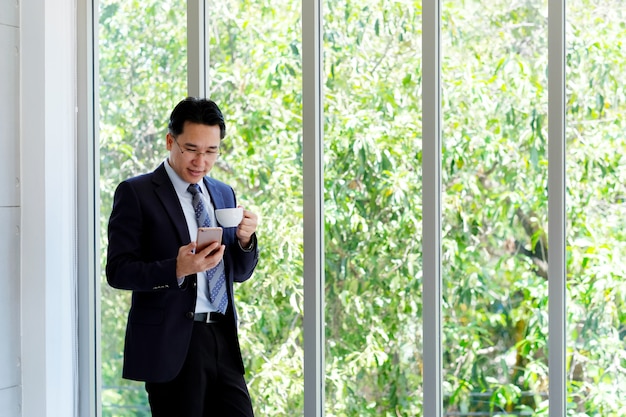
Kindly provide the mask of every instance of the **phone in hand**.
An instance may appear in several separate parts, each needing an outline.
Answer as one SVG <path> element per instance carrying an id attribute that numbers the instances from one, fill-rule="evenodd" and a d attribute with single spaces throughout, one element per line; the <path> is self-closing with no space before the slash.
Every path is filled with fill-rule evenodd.
<path id="1" fill-rule="evenodd" d="M 217 241 L 221 244 L 223 228 L 219 227 L 199 227 L 198 230 L 196 242 L 196 254 L 212 243 Z"/>

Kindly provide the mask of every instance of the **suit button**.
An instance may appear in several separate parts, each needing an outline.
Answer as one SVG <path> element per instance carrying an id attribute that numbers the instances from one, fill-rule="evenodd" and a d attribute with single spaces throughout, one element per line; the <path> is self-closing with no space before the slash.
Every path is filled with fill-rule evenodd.
<path id="1" fill-rule="evenodd" d="M 193 319 L 194 317 L 194 313 L 190 311 L 191 312 L 187 312 L 186 315 L 186 317 L 189 319 Z"/>
<path id="2" fill-rule="evenodd" d="M 197 284 L 195 281 L 193 284 L 193 288 L 196 288 Z"/>

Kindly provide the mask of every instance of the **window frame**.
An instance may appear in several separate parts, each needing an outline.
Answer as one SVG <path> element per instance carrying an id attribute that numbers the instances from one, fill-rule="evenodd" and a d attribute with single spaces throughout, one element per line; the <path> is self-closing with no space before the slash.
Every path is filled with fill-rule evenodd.
<path id="1" fill-rule="evenodd" d="M 101 402 L 100 313 L 100 276 L 101 270 L 98 257 L 100 236 L 99 219 L 100 208 L 98 190 L 99 174 L 98 127 L 98 85 L 97 81 L 98 67 L 97 55 L 98 35 L 98 16 L 99 4 L 98 0 L 78 1 L 76 8 L 76 42 L 77 56 L 76 99 L 78 111 L 77 124 L 76 168 L 78 174 L 76 180 L 76 208 L 77 272 L 78 281 L 77 285 L 76 302 L 78 322 L 77 340 L 78 350 L 78 386 L 90 389 L 77 389 L 78 415 L 93 417 L 102 415 Z"/>

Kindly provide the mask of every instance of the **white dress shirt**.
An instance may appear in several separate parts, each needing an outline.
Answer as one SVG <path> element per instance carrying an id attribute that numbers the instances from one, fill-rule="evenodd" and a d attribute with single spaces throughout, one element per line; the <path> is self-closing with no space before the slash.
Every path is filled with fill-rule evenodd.
<path id="1" fill-rule="evenodd" d="M 167 173 L 173 185 L 181 205 L 189 231 L 189 235 L 192 240 L 196 240 L 198 226 L 192 202 L 192 194 L 187 190 L 190 184 L 182 180 L 170 165 L 166 158 L 164 165 Z M 197 286 L 198 284 L 195 312 L 198 313 L 212 312 L 217 310 L 208 299 L 208 281 L 205 273 L 198 273 Z M 202 191 L 202 197 L 208 212 L 211 221 L 211 225 L 217 226 L 213 205 L 203 180 L 198 183 Z M 216 275 L 222 273 L 224 269 L 224 265 L 221 261 L 217 267 Z M 183 285 L 185 277 L 179 279 L 179 285 Z"/>

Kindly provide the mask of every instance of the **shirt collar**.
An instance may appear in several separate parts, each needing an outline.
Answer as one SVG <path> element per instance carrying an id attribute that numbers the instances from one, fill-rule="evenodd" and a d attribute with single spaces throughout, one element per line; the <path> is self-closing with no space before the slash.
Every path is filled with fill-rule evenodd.
<path id="1" fill-rule="evenodd" d="M 190 184 L 180 178 L 180 177 L 169 164 L 169 160 L 166 158 L 164 162 L 164 166 L 167 173 L 176 191 L 180 195 L 186 195 L 187 189 Z M 205 197 L 208 197 L 208 191 L 203 180 L 198 183 Z"/>

